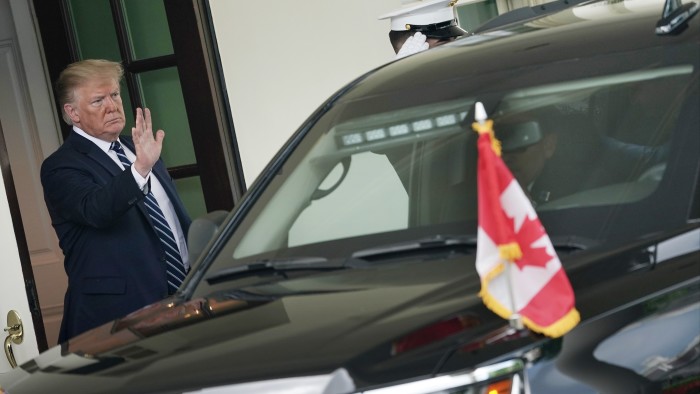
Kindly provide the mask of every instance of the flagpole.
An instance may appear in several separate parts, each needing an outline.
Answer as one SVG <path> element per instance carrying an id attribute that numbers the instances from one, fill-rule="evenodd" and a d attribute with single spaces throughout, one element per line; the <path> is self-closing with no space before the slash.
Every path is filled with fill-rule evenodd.
<path id="1" fill-rule="evenodd" d="M 518 330 L 524 329 L 524 327 L 521 316 L 517 311 L 516 306 L 514 293 L 513 288 L 512 270 L 512 266 L 515 262 L 505 259 L 506 267 L 506 272 L 508 285 L 508 289 L 509 295 L 511 302 L 511 316 L 509 317 L 509 321 L 511 328 Z"/>
<path id="2" fill-rule="evenodd" d="M 525 328 L 520 314 L 517 312 L 514 291 L 513 292 L 512 265 L 515 263 L 510 259 L 504 258 L 503 260 L 505 264 L 506 278 L 511 307 L 511 314 L 509 318 L 510 327 L 516 330 L 521 330 Z M 483 126 L 488 118 L 488 117 L 482 102 L 475 102 L 475 121 Z"/>

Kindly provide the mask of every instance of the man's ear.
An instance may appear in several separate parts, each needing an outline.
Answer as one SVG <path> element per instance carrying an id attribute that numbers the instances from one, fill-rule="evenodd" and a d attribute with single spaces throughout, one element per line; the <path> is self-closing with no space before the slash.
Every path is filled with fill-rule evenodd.
<path id="1" fill-rule="evenodd" d="M 72 104 L 67 103 L 63 105 L 63 109 L 64 111 L 68 116 L 74 124 L 79 123 L 80 119 L 79 115 L 78 115 L 77 111 Z"/>

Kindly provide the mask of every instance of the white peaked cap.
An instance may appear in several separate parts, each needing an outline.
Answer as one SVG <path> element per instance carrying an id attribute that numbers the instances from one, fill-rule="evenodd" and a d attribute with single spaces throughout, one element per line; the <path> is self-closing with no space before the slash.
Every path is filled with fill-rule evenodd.
<path id="1" fill-rule="evenodd" d="M 456 19 L 454 5 L 458 0 L 415 0 L 410 2 L 402 1 L 404 5 L 393 11 L 379 17 L 380 20 L 391 18 L 391 30 L 400 31 L 404 31 L 411 30 L 411 26 L 420 26 L 431 25 L 451 21 Z"/>

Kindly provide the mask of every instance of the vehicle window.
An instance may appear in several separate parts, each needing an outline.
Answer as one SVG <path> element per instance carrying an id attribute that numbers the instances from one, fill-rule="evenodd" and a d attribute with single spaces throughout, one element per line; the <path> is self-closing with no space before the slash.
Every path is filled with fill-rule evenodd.
<path id="1" fill-rule="evenodd" d="M 317 188 L 320 192 L 302 212 L 289 230 L 289 247 L 329 240 L 402 229 L 407 228 L 408 195 L 386 155 L 381 155 L 369 152 L 354 155 L 346 167 L 339 162 Z"/>
<path id="2" fill-rule="evenodd" d="M 677 66 L 652 71 L 634 72 L 521 90 L 507 95 L 499 111 L 503 116 L 496 120 L 496 133 L 505 143 L 503 157 L 516 177 L 520 177 L 540 210 L 627 203 L 641 200 L 655 190 L 663 176 L 671 147 L 671 135 L 676 123 L 681 105 L 687 94 L 688 78 L 692 71 L 691 66 Z M 527 122 L 537 125 L 540 132 L 553 140 L 551 152 L 545 152 L 535 143 L 530 145 L 520 139 L 528 137 L 520 127 Z M 537 176 L 519 173 L 530 169 L 540 160 L 542 168 L 537 170 Z"/>
<path id="3" fill-rule="evenodd" d="M 694 64 L 661 66 L 657 64 L 614 71 L 589 70 L 584 64 L 567 78 L 557 67 L 558 79 L 552 82 L 552 69 L 536 70 L 531 78 L 523 78 L 518 74 L 492 75 L 488 78 L 501 81 L 497 89 L 480 91 L 480 83 L 471 79 L 453 80 L 447 85 L 421 87 L 421 95 L 401 91 L 337 102 L 321 116 L 279 170 L 233 234 L 212 269 L 272 258 L 345 258 L 358 250 L 439 235 L 475 236 L 477 226 L 476 187 L 476 134 L 472 129 L 474 102 L 484 101 L 502 147 L 502 157 L 532 201 L 552 239 L 584 239 L 600 242 L 639 236 L 641 232 L 653 232 L 673 218 L 669 214 L 660 215 L 655 207 L 683 197 L 673 190 L 685 185 L 674 180 L 690 167 L 677 157 L 688 150 L 677 130 L 688 126 L 678 120 L 687 108 L 697 70 Z"/>
<path id="4" fill-rule="evenodd" d="M 446 180 L 460 164 L 463 155 L 458 150 L 471 134 L 466 132 L 463 123 L 472 100 L 461 100 L 363 117 L 335 125 L 317 141 L 305 158 L 297 165 L 245 236 L 241 244 L 233 254 L 236 259 L 268 251 L 316 242 L 378 233 L 448 220 L 440 211 L 444 204 L 435 202 L 448 196 Z"/>

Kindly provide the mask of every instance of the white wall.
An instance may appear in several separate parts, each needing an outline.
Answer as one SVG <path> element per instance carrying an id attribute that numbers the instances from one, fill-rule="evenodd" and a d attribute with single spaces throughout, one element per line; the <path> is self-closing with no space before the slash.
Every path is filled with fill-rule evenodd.
<path id="1" fill-rule="evenodd" d="M 274 154 L 310 114 L 329 96 L 356 77 L 394 58 L 394 53 L 388 39 L 389 21 L 376 18 L 402 5 L 400 0 L 271 0 L 267 1 L 209 0 L 239 146 L 246 184 L 250 185 Z"/>

